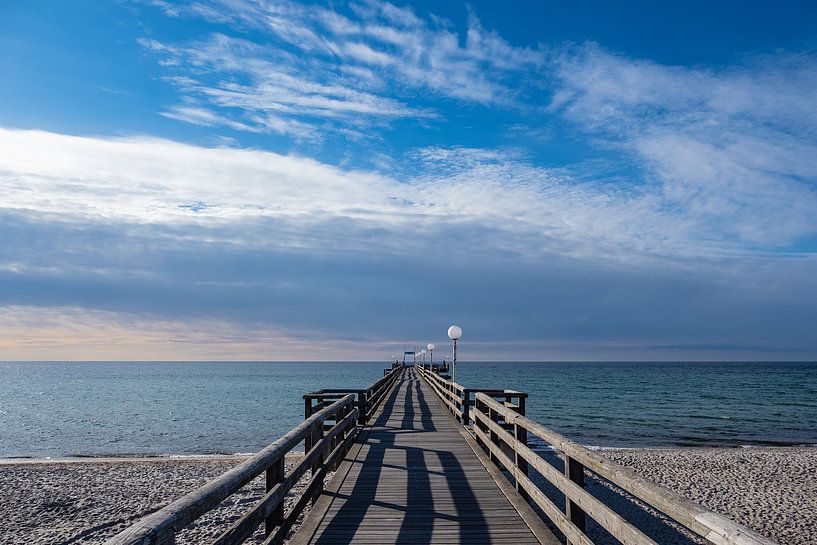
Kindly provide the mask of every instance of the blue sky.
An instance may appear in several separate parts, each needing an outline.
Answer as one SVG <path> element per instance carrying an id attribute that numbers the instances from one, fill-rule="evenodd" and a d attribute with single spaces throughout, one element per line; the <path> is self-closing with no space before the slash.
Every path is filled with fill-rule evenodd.
<path id="1" fill-rule="evenodd" d="M 372 1 L 316 3 L 215 0 L 214 1 L 8 2 L 0 8 L 0 345 L 8 359 L 385 359 L 404 343 L 445 342 L 445 328 L 454 321 L 464 328 L 463 357 L 471 359 L 813 359 L 817 357 L 817 93 L 817 9 L 813 3 L 707 2 L 647 3 L 387 3 Z"/>

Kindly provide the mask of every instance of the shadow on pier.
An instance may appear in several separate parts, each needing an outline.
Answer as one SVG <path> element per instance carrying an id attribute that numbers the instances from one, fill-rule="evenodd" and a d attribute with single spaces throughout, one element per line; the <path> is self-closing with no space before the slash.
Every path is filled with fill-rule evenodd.
<path id="1" fill-rule="evenodd" d="M 359 449 L 351 451 L 340 471 L 347 471 L 336 488 L 327 490 L 316 505 L 313 527 L 304 526 L 291 543 L 298 544 L 312 543 L 317 544 L 364 543 L 375 544 L 462 543 L 477 544 L 514 542 L 519 545 L 539 543 L 496 485 L 472 450 L 459 434 L 453 422 L 441 407 L 432 408 L 438 401 L 411 369 L 407 369 L 401 381 L 391 392 L 376 420 L 361 438 Z"/>

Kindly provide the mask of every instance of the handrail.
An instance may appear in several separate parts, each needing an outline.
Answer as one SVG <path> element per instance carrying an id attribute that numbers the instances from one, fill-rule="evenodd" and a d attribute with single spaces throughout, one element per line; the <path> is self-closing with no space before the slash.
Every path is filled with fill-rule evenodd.
<path id="1" fill-rule="evenodd" d="M 354 394 L 357 399 L 356 404 L 359 411 L 359 425 L 365 425 L 371 417 L 381 401 L 394 383 L 401 375 L 406 366 L 400 365 L 386 371 L 383 377 L 377 380 L 367 388 L 335 388 L 323 389 L 304 394 L 304 414 L 306 418 L 329 403 L 348 394 Z"/>
<path id="2" fill-rule="evenodd" d="M 709 542 L 718 545 L 777 545 L 775 541 L 765 537 L 666 488 L 640 476 L 632 470 L 616 463 L 566 438 L 482 393 L 477 393 L 475 409 L 472 413 L 475 423 L 473 430 L 478 443 L 484 448 L 494 462 L 511 474 L 518 488 L 531 498 L 573 544 L 593 545 L 584 533 L 585 516 L 589 515 L 623 544 L 655 544 L 653 540 L 628 523 L 608 506 L 584 490 L 584 473 L 588 470 L 600 476 L 686 527 Z M 564 474 L 518 439 L 521 434 L 533 434 L 563 453 L 565 458 Z M 565 495 L 565 514 L 558 508 L 527 475 L 528 466 L 532 467 Z"/>
<path id="3" fill-rule="evenodd" d="M 358 409 L 354 403 L 354 395 L 345 396 L 313 414 L 286 434 L 255 455 L 213 480 L 139 521 L 107 541 L 105 545 L 169 545 L 173 543 L 175 534 L 212 509 L 262 473 L 266 472 L 266 493 L 249 511 L 214 542 L 219 545 L 230 545 L 241 543 L 250 536 L 261 523 L 266 521 L 266 544 L 281 543 L 311 497 L 321 488 L 326 471 L 335 466 L 351 445 L 357 434 Z M 294 506 L 284 513 L 284 497 L 311 467 L 313 472 L 305 490 Z M 285 456 L 302 441 L 307 441 L 309 446 L 299 463 L 287 473 L 284 466 Z M 324 423 L 328 420 L 335 421 L 326 431 Z"/>
<path id="4" fill-rule="evenodd" d="M 459 421 L 465 425 L 469 425 L 472 421 L 469 413 L 475 402 L 473 395 L 480 392 L 495 398 L 503 399 L 505 405 L 525 415 L 525 407 L 528 394 L 520 391 L 505 389 L 467 388 L 460 384 L 444 378 L 434 371 L 420 366 L 415 366 L 415 370 L 421 375 L 437 394 L 451 413 L 456 416 Z"/>

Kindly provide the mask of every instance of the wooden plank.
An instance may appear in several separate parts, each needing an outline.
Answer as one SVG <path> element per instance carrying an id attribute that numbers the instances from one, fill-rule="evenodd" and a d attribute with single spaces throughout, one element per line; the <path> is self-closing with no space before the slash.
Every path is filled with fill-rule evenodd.
<path id="1" fill-rule="evenodd" d="M 564 471 L 566 477 L 581 488 L 585 488 L 584 470 L 584 466 L 574 459 L 566 455 L 564 455 L 565 460 Z M 565 514 L 570 520 L 580 531 L 584 532 L 586 527 L 586 515 L 579 505 L 574 502 L 570 497 L 566 497 L 565 506 Z M 525 459 L 520 454 L 518 450 L 515 449 L 516 457 Z"/>
<path id="2" fill-rule="evenodd" d="M 480 543 L 513 542 L 517 545 L 541 544 L 460 433 L 455 422 L 434 391 L 409 368 L 387 396 L 359 439 L 359 447 L 352 450 L 298 532 L 290 541 L 291 545 L 347 543 Z M 555 537 L 547 529 L 547 543 L 555 543 Z"/>
<path id="3" fill-rule="evenodd" d="M 481 413 L 476 415 L 491 431 L 491 436 L 500 436 L 506 444 L 510 445 L 515 452 L 519 452 L 541 475 L 560 490 L 578 507 L 588 514 L 623 544 L 658 545 L 657 543 L 625 520 L 608 506 L 587 492 L 526 446 L 519 444 L 516 439 L 485 415 Z M 529 494 L 539 491 L 537 486 L 519 471 L 515 464 L 490 437 L 486 434 L 482 437 L 495 459 L 501 462 L 524 487 Z M 585 531 L 571 519 L 571 525 L 581 532 Z M 580 543 L 569 538 L 569 543 Z M 479 434 L 485 433 L 478 429 Z"/>
<path id="4" fill-rule="evenodd" d="M 215 479 L 143 519 L 106 541 L 106 545 L 161 545 L 173 543 L 175 532 L 189 524 L 214 507 L 237 490 L 279 461 L 295 446 L 300 443 L 315 425 L 319 425 L 340 407 L 348 405 L 352 402 L 352 396 L 347 396 L 314 414 L 295 428 L 244 462 Z"/>
<path id="5" fill-rule="evenodd" d="M 561 451 L 564 455 L 612 482 L 634 496 L 667 515 L 712 543 L 719 545 L 777 545 L 777 543 L 724 516 L 713 512 L 675 493 L 600 455 L 521 415 L 507 409 L 501 404 L 485 395 L 476 393 L 477 402 L 502 415 L 506 424 L 522 427 Z M 480 426 L 475 425 L 474 431 L 497 458 L 502 459 L 504 455 L 499 447 L 492 444 L 489 435 L 480 428 L 491 429 L 491 435 L 497 436 L 521 455 L 553 484 L 559 488 L 580 508 L 616 536 L 619 529 L 636 537 L 640 533 L 628 524 L 622 524 L 618 515 L 611 516 L 609 507 L 588 496 L 580 486 L 557 471 L 529 448 L 521 444 L 510 434 L 484 414 L 475 410 L 474 415 Z M 529 493 L 536 487 L 528 480 L 525 485 Z M 505 457 L 506 466 L 513 472 L 512 463 Z M 638 536 L 634 543 L 646 542 L 645 537 Z M 526 478 L 515 473 L 514 477 L 525 482 Z"/>

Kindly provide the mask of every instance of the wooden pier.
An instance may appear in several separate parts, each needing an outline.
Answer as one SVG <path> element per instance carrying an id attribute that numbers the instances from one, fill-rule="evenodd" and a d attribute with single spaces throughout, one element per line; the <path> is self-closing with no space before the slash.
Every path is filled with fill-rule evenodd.
<path id="1" fill-rule="evenodd" d="M 304 394 L 305 419 L 303 423 L 234 469 L 140 521 L 108 541 L 106 545 L 147 545 L 172 544 L 185 527 L 262 474 L 266 480 L 266 493 L 211 543 L 222 545 L 249 543 L 305 545 L 378 544 L 555 544 L 594 545 L 586 531 L 591 520 L 619 542 L 629 545 L 658 545 L 654 540 L 584 489 L 585 478 L 600 479 L 714 545 L 775 545 L 774 541 L 682 497 L 525 417 L 526 393 L 509 390 L 464 388 L 431 368 L 396 365 L 367 389 L 328 389 Z M 555 465 L 528 446 L 528 439 L 534 436 L 560 453 L 563 463 Z M 295 467 L 285 471 L 284 455 L 303 445 L 304 455 Z M 284 501 L 298 482 L 306 486 L 287 508 Z M 310 503 L 311 508 L 293 535 L 292 530 Z"/>
<path id="2" fill-rule="evenodd" d="M 527 507 L 531 521 L 538 522 L 543 535 L 552 535 L 524 502 L 512 503 L 487 471 L 474 450 L 460 433 L 457 426 L 430 387 L 409 367 L 368 428 L 343 462 L 331 484 L 290 543 L 294 545 L 318 544 L 457 543 L 512 543 L 525 545 L 541 543 L 519 512 L 520 507 Z"/>

